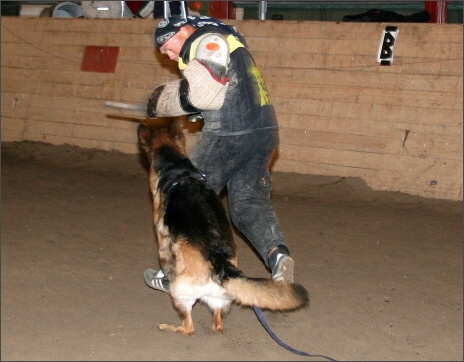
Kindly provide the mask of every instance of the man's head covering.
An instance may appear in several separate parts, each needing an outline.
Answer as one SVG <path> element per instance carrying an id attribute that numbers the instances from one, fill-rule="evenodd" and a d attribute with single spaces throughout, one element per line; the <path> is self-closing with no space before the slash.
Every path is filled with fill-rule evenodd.
<path id="1" fill-rule="evenodd" d="M 187 24 L 187 19 L 182 18 L 178 16 L 173 16 L 168 18 L 162 19 L 159 23 L 155 31 L 154 37 L 155 43 L 157 48 L 159 48 L 165 43 L 173 37 L 179 31 L 181 27 Z"/>
<path id="2" fill-rule="evenodd" d="M 234 26 L 230 26 L 216 19 L 206 16 L 187 16 L 187 18 L 183 18 L 179 16 L 173 16 L 161 20 L 156 28 L 154 35 L 154 39 L 156 47 L 159 48 L 174 36 L 179 31 L 182 26 L 190 25 L 196 28 L 211 26 L 221 29 L 222 32 L 234 35 L 240 42 L 246 46 L 246 40 L 237 30 Z"/>

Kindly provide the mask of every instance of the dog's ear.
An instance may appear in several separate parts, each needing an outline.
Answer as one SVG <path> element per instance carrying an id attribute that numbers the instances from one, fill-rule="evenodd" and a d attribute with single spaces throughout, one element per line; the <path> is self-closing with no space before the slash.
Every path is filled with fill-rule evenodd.
<path id="1" fill-rule="evenodd" d="M 169 124 L 168 128 L 168 132 L 169 136 L 173 139 L 179 144 L 185 146 L 185 136 L 183 130 L 183 123 L 182 119 L 176 118 L 174 118 Z"/>
<path id="2" fill-rule="evenodd" d="M 151 133 L 152 133 L 148 126 L 145 124 L 141 123 L 138 127 L 137 132 L 138 137 L 139 147 L 147 153 L 149 152 L 150 148 Z"/>

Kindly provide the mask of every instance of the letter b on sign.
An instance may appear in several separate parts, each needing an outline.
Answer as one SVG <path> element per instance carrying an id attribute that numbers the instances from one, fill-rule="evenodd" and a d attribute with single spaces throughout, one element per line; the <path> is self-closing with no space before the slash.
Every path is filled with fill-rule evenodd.
<path id="1" fill-rule="evenodd" d="M 381 63 L 381 65 L 390 65 L 393 61 L 394 46 L 396 42 L 398 31 L 397 27 L 393 26 L 387 26 L 384 32 L 383 30 L 381 43 L 379 48 L 378 57 L 377 61 Z"/>

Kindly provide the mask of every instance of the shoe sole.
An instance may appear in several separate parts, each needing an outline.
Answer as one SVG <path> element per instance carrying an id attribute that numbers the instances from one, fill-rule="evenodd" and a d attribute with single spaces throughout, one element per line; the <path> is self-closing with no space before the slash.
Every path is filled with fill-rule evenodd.
<path id="1" fill-rule="evenodd" d="M 165 289 L 158 277 L 157 279 L 156 277 L 157 273 L 155 270 L 151 269 L 147 269 L 144 273 L 144 279 L 147 285 L 152 288 L 156 290 L 159 290 L 164 292 L 169 293 L 169 291 Z M 159 281 L 159 283 L 156 282 Z"/>
<path id="2" fill-rule="evenodd" d="M 285 257 L 281 262 L 280 268 L 279 268 L 281 271 L 278 276 L 274 277 L 273 279 L 277 281 L 281 281 L 287 283 L 292 283 L 294 279 L 294 264 L 295 266 L 294 260 L 290 257 Z"/>

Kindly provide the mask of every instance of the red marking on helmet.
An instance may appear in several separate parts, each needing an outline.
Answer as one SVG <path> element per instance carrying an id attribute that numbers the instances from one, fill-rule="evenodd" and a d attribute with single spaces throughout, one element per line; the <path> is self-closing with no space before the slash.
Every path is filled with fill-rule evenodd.
<path id="1" fill-rule="evenodd" d="M 208 50 L 212 50 L 215 51 L 220 49 L 220 48 L 219 44 L 215 43 L 209 43 L 205 45 Z"/>

